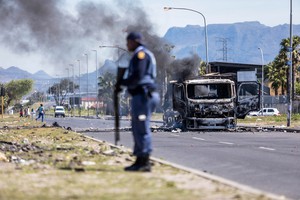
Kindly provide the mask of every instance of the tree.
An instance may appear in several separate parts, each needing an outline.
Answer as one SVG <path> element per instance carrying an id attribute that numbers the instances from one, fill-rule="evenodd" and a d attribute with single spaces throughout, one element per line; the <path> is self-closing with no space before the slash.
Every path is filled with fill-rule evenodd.
<path id="1" fill-rule="evenodd" d="M 112 95 L 113 93 L 113 89 L 116 82 L 116 76 L 109 72 L 106 72 L 105 74 L 99 77 L 99 81 L 98 84 L 99 88 L 98 93 L 100 100 L 101 98 L 105 106 L 104 107 L 105 110 L 109 112 L 108 110 L 110 110 L 113 108 L 108 108 L 108 105 L 113 105 L 113 100 Z"/>
<path id="2" fill-rule="evenodd" d="M 55 100 L 57 106 L 58 105 L 63 105 L 64 102 L 66 98 L 67 94 L 74 93 L 75 88 L 76 89 L 80 88 L 78 87 L 80 86 L 74 83 L 74 90 L 73 89 L 73 81 L 71 81 L 67 79 L 62 79 L 59 83 L 55 83 L 55 84 L 48 88 L 47 93 L 52 94 Z"/>
<path id="3" fill-rule="evenodd" d="M 275 60 L 267 65 L 265 71 L 265 78 L 269 78 L 268 79 L 271 84 L 272 89 L 274 89 L 275 93 L 275 95 L 279 95 L 278 89 L 279 90 L 281 87 L 281 94 L 284 95 L 286 90 L 286 80 L 287 66 L 282 66 L 282 61 L 278 60 L 281 58 L 277 57 L 276 56 Z"/>
<path id="4" fill-rule="evenodd" d="M 44 99 L 45 99 L 45 93 L 43 92 L 37 91 L 33 93 L 28 97 L 29 102 L 31 105 L 36 102 L 41 101 Z"/>
<path id="5" fill-rule="evenodd" d="M 289 59 L 288 56 L 288 48 L 290 45 L 290 40 L 288 37 L 287 39 L 283 39 L 280 44 L 280 49 L 279 54 L 275 57 L 274 61 L 267 65 L 265 73 L 266 73 L 265 77 L 268 78 L 271 83 L 272 87 L 275 91 L 276 96 L 278 94 L 278 90 L 281 86 L 281 94 L 284 95 L 286 91 L 287 87 L 288 68 L 287 63 Z M 299 80 L 299 72 L 294 69 L 298 69 L 300 65 L 300 56 L 299 52 L 297 48 L 300 44 L 300 36 L 294 36 L 293 39 L 292 51 L 293 61 L 293 71 L 294 77 Z M 296 95 L 298 90 L 299 92 L 300 90 L 296 89 Z"/>
<path id="6" fill-rule="evenodd" d="M 295 92 L 296 94 L 300 94 L 300 82 L 296 82 L 295 85 Z"/>
<path id="7" fill-rule="evenodd" d="M 300 36 L 293 36 L 292 52 L 292 56 L 293 64 L 292 62 L 293 68 L 293 70 L 292 75 L 293 73 L 292 82 L 294 83 L 295 78 L 297 79 L 299 78 L 299 74 L 298 70 L 297 70 L 300 65 L 300 56 L 297 48 L 300 44 Z M 280 44 L 281 48 L 279 54 L 280 60 L 285 63 L 281 63 L 286 65 L 289 59 L 288 55 L 289 56 L 288 48 L 290 47 L 290 38 L 286 38 L 288 39 L 283 39 L 281 43 Z M 293 89 L 293 91 L 295 87 L 293 83 L 292 85 Z M 288 77 L 288 67 L 287 70 L 287 76 L 285 77 Z M 287 83 L 286 81 L 285 85 Z M 297 91 L 296 89 L 295 91 Z"/>
<path id="8" fill-rule="evenodd" d="M 33 86 L 33 80 L 29 79 L 23 79 L 21 80 L 13 80 L 8 83 L 5 85 L 6 93 L 4 107 L 6 108 L 10 105 L 11 105 L 17 101 L 20 101 L 23 96 L 27 94 L 32 90 Z"/>

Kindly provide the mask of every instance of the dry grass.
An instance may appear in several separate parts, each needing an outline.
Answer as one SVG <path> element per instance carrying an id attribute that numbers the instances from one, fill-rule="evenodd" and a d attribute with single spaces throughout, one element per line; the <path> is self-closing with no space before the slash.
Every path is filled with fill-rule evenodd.
<path id="1" fill-rule="evenodd" d="M 16 200 L 21 199 L 42 200 L 63 199 L 106 199 L 131 200 L 135 199 L 152 200 L 168 199 L 176 200 L 187 199 L 192 200 L 207 199 L 256 199 L 263 200 L 268 198 L 258 195 L 252 194 L 218 183 L 203 178 L 174 168 L 156 163 L 154 163 L 153 172 L 149 173 L 129 173 L 123 171 L 123 166 L 128 165 L 132 162 L 132 158 L 126 150 L 117 149 L 104 142 L 97 142 L 77 133 L 58 128 L 25 128 L 34 125 L 42 125 L 38 122 L 10 117 L 0 121 L 1 128 L 5 125 L 12 128 L 8 129 L 0 129 L 0 199 L 12 199 Z"/>
<path id="2" fill-rule="evenodd" d="M 286 115 L 282 115 L 280 116 L 248 116 L 244 119 L 240 119 L 238 120 L 238 124 L 244 124 L 258 126 L 269 126 L 286 127 L 287 125 L 287 117 Z M 298 114 L 293 114 L 291 120 L 291 128 L 300 128 L 300 115 Z"/>

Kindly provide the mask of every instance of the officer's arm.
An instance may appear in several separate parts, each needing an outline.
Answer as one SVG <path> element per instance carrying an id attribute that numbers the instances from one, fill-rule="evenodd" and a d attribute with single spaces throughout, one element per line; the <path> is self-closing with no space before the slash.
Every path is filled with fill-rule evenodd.
<path id="1" fill-rule="evenodd" d="M 138 58 L 138 57 L 139 56 L 135 55 L 132 61 L 134 66 L 131 74 L 126 80 L 122 81 L 122 85 L 134 85 L 136 84 L 142 79 L 146 72 L 147 68 L 148 61 L 147 56 L 146 56 L 142 58 Z"/>

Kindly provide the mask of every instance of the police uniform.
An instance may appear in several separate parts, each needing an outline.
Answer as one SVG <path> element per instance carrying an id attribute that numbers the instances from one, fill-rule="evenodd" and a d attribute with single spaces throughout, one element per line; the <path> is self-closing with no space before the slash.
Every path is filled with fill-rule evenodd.
<path id="1" fill-rule="evenodd" d="M 146 48 L 142 44 L 135 49 L 135 50 L 130 61 L 128 69 L 128 77 L 120 83 L 127 86 L 127 91 L 131 94 L 132 98 L 131 105 L 132 129 L 134 140 L 134 146 L 133 153 L 137 158 L 136 162 L 131 166 L 124 169 L 130 171 L 150 171 L 151 169 L 149 162 L 149 157 L 152 151 L 152 141 L 151 137 L 150 121 L 151 115 L 159 101 L 159 96 L 157 92 L 155 92 L 156 87 L 155 83 L 156 73 L 156 61 L 153 54 Z"/>

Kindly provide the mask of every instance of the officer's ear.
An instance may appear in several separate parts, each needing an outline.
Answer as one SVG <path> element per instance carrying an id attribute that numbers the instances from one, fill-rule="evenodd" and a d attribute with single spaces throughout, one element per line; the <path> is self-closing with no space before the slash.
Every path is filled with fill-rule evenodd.
<path id="1" fill-rule="evenodd" d="M 134 44 L 135 42 L 135 41 L 128 39 L 127 40 L 127 47 L 129 51 L 134 51 L 135 47 L 134 49 L 135 46 Z"/>

